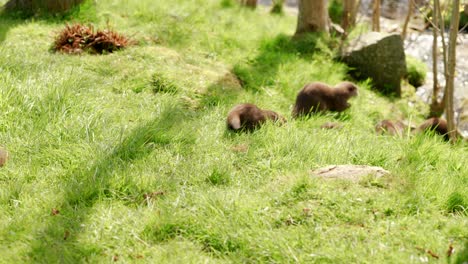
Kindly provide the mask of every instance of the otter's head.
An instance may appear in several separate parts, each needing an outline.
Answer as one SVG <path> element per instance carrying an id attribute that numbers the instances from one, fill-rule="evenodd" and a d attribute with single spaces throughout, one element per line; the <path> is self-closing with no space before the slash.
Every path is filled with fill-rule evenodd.
<path id="1" fill-rule="evenodd" d="M 336 84 L 336 88 L 340 89 L 343 94 L 347 95 L 348 98 L 356 96 L 358 96 L 358 90 L 357 86 L 354 83 L 346 81 L 344 82 L 342 82 L 337 85 Z"/>
<path id="2" fill-rule="evenodd" d="M 273 111 L 269 110 L 263 110 L 263 114 L 264 113 L 266 118 L 271 120 L 275 122 L 278 122 L 279 124 L 283 124 L 287 122 L 285 118 L 277 113 Z"/>

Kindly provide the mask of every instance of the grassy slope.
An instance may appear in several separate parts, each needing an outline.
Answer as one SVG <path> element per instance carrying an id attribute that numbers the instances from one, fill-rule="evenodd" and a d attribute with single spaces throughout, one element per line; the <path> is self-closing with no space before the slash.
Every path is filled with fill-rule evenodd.
<path id="1" fill-rule="evenodd" d="M 321 262 L 416 263 L 427 260 L 438 261 L 420 249 L 432 250 L 443 263 L 450 243 L 460 255 L 468 235 L 466 208 L 468 201 L 468 157 L 466 144 L 451 146 L 434 137 L 391 138 L 373 135 L 373 125 L 378 119 L 404 117 L 420 120 L 421 115 L 402 101 L 392 103 L 370 91 L 366 83 L 360 83 L 361 92 L 348 113 L 340 117 L 328 115 L 290 122 L 280 128 L 269 124 L 253 134 L 232 135 L 225 132 L 225 115 L 235 103 L 249 101 L 289 116 L 294 96 L 304 83 L 314 80 L 335 83 L 346 78 L 344 66 L 330 61 L 331 53 L 325 40 L 316 41 L 312 48 L 294 44 L 288 40 L 294 29 L 295 18 L 268 15 L 264 10 L 251 11 L 234 8 L 223 9 L 217 1 L 180 1 L 172 7 L 167 1 L 98 1 L 96 27 L 105 27 L 106 23 L 140 41 L 139 45 L 117 53 L 104 56 L 68 56 L 48 52 L 54 33 L 62 27 L 62 23 L 1 18 L 0 43 L 0 142 L 12 154 L 8 165 L 0 170 L 0 254 L 3 262 L 101 262 L 105 261 L 193 263 L 206 262 Z M 308 171 L 329 164 L 365 164 L 381 166 L 393 172 L 386 180 L 367 179 L 357 184 L 311 178 Z M 318 127 L 328 120 L 337 120 L 345 124 L 342 130 L 323 131 Z M 171 87 L 170 92 L 152 92 L 156 86 Z M 231 72 L 237 73 L 245 81 L 243 89 Z M 145 200 L 143 195 L 159 191 L 164 193 Z M 53 208 L 60 210 L 58 215 L 50 215 Z"/>

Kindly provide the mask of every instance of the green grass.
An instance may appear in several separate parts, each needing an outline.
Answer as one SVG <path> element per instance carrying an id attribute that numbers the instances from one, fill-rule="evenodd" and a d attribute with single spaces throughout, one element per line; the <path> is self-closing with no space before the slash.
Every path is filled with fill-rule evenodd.
<path id="1" fill-rule="evenodd" d="M 418 59 L 408 55 L 407 57 L 406 55 L 407 73 L 407 77 L 408 81 L 412 86 L 417 87 L 418 87 L 424 84 L 426 77 L 426 75 L 428 68 L 426 64 Z"/>
<path id="2" fill-rule="evenodd" d="M 102 56 L 90 55 L 70 56 L 50 52 L 54 34 L 62 28 L 65 21 L 0 17 L 0 142 L 10 153 L 10 160 L 0 171 L 0 263 L 96 263 L 116 261 L 134 263 L 212 263 L 247 262 L 392 263 L 447 262 L 446 252 L 451 244 L 456 250 L 449 263 L 466 260 L 468 229 L 468 147 L 466 143 L 446 144 L 441 138 L 421 135 L 398 138 L 374 135 L 373 124 L 384 118 L 406 118 L 418 122 L 425 115 L 409 105 L 405 99 L 391 101 L 371 91 L 367 82 L 359 83 L 360 93 L 347 113 L 319 115 L 306 120 L 290 120 L 290 113 L 297 91 L 307 82 L 317 80 L 333 84 L 347 78 L 345 66 L 332 60 L 336 40 L 313 36 L 299 43 L 289 40 L 295 29 L 295 17 L 270 15 L 267 9 L 246 10 L 217 1 L 143 1 L 97 1 L 96 14 L 88 14 L 96 28 L 110 27 L 137 40 L 139 44 L 122 51 Z M 254 133 L 232 134 L 226 131 L 225 119 L 230 107 L 241 102 L 251 102 L 283 114 L 290 122 L 280 127 L 269 123 Z M 311 178 L 309 171 L 330 164 L 364 164 L 381 166 L 393 173 L 383 180 L 364 179 L 358 183 Z M 328 121 L 342 122 L 342 130 L 320 130 L 320 125 Z M 432 258 L 425 250 L 437 254 L 439 259 Z"/>

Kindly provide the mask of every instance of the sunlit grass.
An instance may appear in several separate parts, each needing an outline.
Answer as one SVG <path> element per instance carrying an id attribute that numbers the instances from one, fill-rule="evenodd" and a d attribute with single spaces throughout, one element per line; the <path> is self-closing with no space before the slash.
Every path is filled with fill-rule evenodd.
<path id="1" fill-rule="evenodd" d="M 182 263 L 227 262 L 414 263 L 437 260 L 425 251 L 430 250 L 444 263 L 450 244 L 456 249 L 452 260 L 463 252 L 468 234 L 467 206 L 468 200 L 468 149 L 465 143 L 450 145 L 436 137 L 406 135 L 401 138 L 374 135 L 374 123 L 385 118 L 405 118 L 420 122 L 422 114 L 402 100 L 393 103 L 370 90 L 367 83 L 360 83 L 359 97 L 351 100 L 352 107 L 343 115 L 325 114 L 302 120 L 290 120 L 290 114 L 297 91 L 308 81 L 322 81 L 334 84 L 347 78 L 345 65 L 332 61 L 335 40 L 318 37 L 299 43 L 289 41 L 295 26 L 295 17 L 269 15 L 266 9 L 245 10 L 238 7 L 222 8 L 220 1 L 117 1 L 97 1 L 96 14 L 90 21 L 101 29 L 109 26 L 135 39 L 140 44 L 106 56 L 87 55 L 71 56 L 49 52 L 54 36 L 64 26 L 58 21 L 5 18 L 0 34 L 0 144 L 10 152 L 10 160 L 0 171 L 0 256 L 6 263 L 27 262 L 51 263 L 102 262 Z M 225 117 L 232 106 L 242 102 L 251 102 L 284 115 L 290 121 L 282 127 L 269 123 L 253 133 L 233 134 L 226 131 Z M 310 170 L 331 164 L 363 164 L 385 167 L 392 175 L 377 181 L 370 179 L 358 182 L 330 181 L 311 177 Z M 327 121 L 341 122 L 342 130 L 324 130 L 319 127 Z"/>

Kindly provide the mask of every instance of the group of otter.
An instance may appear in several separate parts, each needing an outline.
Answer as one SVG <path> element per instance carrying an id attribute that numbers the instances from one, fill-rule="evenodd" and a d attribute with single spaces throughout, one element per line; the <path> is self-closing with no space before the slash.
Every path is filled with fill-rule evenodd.
<path id="1" fill-rule="evenodd" d="M 353 83 L 345 81 L 340 83 L 333 87 L 321 82 L 314 82 L 306 84 L 298 93 L 296 99 L 292 112 L 292 117 L 297 118 L 309 115 L 313 113 L 330 111 L 335 112 L 342 112 L 350 107 L 349 99 L 358 95 L 358 87 Z M 286 119 L 276 112 L 269 110 L 262 110 L 255 105 L 247 103 L 237 105 L 230 110 L 227 119 L 227 128 L 234 131 L 252 131 L 260 126 L 268 120 L 281 124 L 285 123 Z M 446 140 L 448 140 L 448 135 L 447 124 L 445 120 L 440 118 L 431 118 L 426 120 L 417 128 L 416 132 L 422 132 L 431 130 L 438 134 L 443 135 Z M 400 121 L 383 120 L 376 125 L 375 129 L 378 134 L 385 132 L 394 135 L 402 135 L 407 126 Z M 332 128 L 337 127 L 332 123 L 327 123 L 323 128 Z"/>

